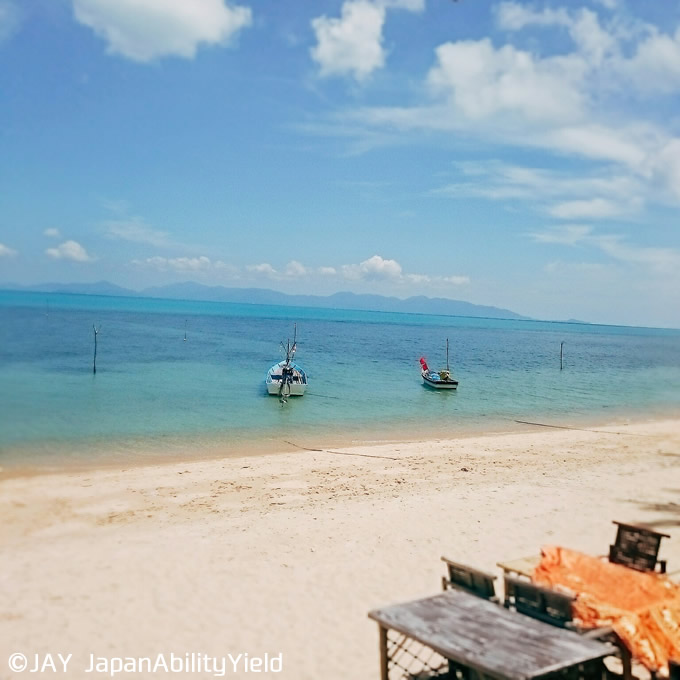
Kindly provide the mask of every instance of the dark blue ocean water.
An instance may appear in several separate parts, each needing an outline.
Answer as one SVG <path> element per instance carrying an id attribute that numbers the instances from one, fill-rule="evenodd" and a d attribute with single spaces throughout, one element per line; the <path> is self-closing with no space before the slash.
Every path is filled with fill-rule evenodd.
<path id="1" fill-rule="evenodd" d="M 680 331 L 605 326 L 150 299 L 32 293 L 0 292 L 0 464 L 56 461 L 62 457 L 122 456 L 134 458 L 139 452 L 153 450 L 170 457 L 206 446 L 226 447 L 291 441 L 301 443 L 444 436 L 472 430 L 500 429 L 515 419 L 570 425 L 583 421 L 604 421 L 632 414 L 680 409 Z M 297 322 L 298 362 L 307 371 L 310 383 L 307 394 L 282 406 L 264 390 L 264 373 L 281 358 L 280 343 L 291 336 Z M 421 385 L 418 357 L 425 355 L 433 369 L 444 365 L 446 337 L 450 342 L 451 366 L 460 384 L 458 392 L 435 392 Z M 93 323 L 100 327 L 96 375 L 92 375 Z M 560 342 L 564 342 L 564 370 L 560 370 Z"/>

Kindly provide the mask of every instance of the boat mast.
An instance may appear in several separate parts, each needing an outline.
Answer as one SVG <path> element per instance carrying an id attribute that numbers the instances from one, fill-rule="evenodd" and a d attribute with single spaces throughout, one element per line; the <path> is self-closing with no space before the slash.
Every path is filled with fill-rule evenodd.
<path id="1" fill-rule="evenodd" d="M 288 366 L 294 358 L 296 350 L 296 339 L 297 325 L 295 322 L 294 327 L 294 340 L 292 346 L 288 337 L 285 347 L 282 342 L 281 344 L 286 353 L 286 358 L 285 365 Z"/>
<path id="2" fill-rule="evenodd" d="M 296 349 L 296 322 L 294 328 L 294 341 L 292 347 L 288 337 L 286 345 L 284 348 L 286 352 L 286 358 L 284 366 L 282 368 L 282 373 L 281 382 L 279 388 L 279 398 L 282 406 L 287 403 L 287 399 L 291 392 L 291 387 L 293 376 L 293 368 L 290 367 L 291 361 L 293 360 Z"/>
<path id="3" fill-rule="evenodd" d="M 446 370 L 449 371 L 449 340 L 447 337 L 446 342 Z"/>

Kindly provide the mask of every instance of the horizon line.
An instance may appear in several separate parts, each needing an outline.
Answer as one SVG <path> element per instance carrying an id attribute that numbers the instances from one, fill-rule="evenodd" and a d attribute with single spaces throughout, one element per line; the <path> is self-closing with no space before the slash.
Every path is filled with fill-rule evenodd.
<path id="1" fill-rule="evenodd" d="M 302 307 L 309 309 L 333 309 L 338 311 L 427 316 L 447 317 L 469 319 L 481 319 L 499 321 L 516 321 L 536 323 L 547 323 L 601 327 L 680 331 L 678 327 L 649 326 L 595 322 L 576 320 L 543 319 L 523 316 L 518 314 L 519 318 L 479 316 L 425 312 L 346 308 L 340 307 L 315 307 L 311 305 L 301 305 L 255 302 L 238 302 L 223 300 L 211 300 L 196 298 L 183 298 L 145 295 L 141 294 L 144 290 L 177 284 L 163 284 L 159 286 L 150 286 L 139 291 L 114 284 L 104 279 L 93 283 L 16 284 L 6 283 L 0 284 L 0 292 L 29 294 L 41 293 L 49 295 L 63 295 L 93 297 L 162 300 L 182 302 L 199 302 L 211 304 L 242 304 L 252 306 Z M 136 296 L 122 294 L 40 290 L 26 290 L 27 286 L 56 285 L 93 285 L 97 283 L 107 283 L 128 292 L 136 293 Z M 311 298 L 326 299 L 336 294 L 363 295 L 373 295 L 380 298 L 390 299 L 390 297 L 379 294 L 366 294 L 341 291 L 329 295 L 291 294 L 267 288 L 243 288 L 235 287 L 234 290 L 256 290 L 269 291 L 288 297 L 301 296 Z M 448 300 L 480 307 L 493 307 L 493 305 L 484 305 L 445 298 L 430 298 L 426 296 L 411 296 L 411 298 L 392 298 L 403 301 L 417 297 L 423 297 L 430 300 Z M 190 281 L 180 283 L 191 283 L 208 288 L 228 288 L 222 285 L 210 286 Z M 6 285 L 13 285 L 17 288 L 5 288 Z"/>

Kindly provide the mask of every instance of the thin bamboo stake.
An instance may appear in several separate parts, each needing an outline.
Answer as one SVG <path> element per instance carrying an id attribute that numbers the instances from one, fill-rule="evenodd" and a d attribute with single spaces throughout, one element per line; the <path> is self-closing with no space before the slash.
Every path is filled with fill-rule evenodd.
<path id="1" fill-rule="evenodd" d="M 101 327 L 97 328 L 93 323 L 94 339 L 94 345 L 93 368 L 93 374 L 96 374 L 96 367 L 97 347 L 97 337 Z"/>

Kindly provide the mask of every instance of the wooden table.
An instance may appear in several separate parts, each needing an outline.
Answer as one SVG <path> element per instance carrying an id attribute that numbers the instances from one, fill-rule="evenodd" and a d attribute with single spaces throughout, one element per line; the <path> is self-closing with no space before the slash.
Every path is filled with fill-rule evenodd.
<path id="1" fill-rule="evenodd" d="M 531 579 L 534 569 L 539 565 L 541 558 L 540 554 L 525 557 L 497 563 L 497 566 L 503 570 L 504 575 L 519 576 L 525 577 Z"/>
<path id="2" fill-rule="evenodd" d="M 381 680 L 389 680 L 389 671 L 393 664 L 388 647 L 388 631 L 396 631 L 407 638 L 418 642 L 456 664 L 499 680 L 530 680 L 552 672 L 590 664 L 601 666 L 601 659 L 616 652 L 615 647 L 609 644 L 583 638 L 575 633 L 543 623 L 462 591 L 451 590 L 435 596 L 371 611 L 368 616 L 378 623 L 380 632 Z"/>

